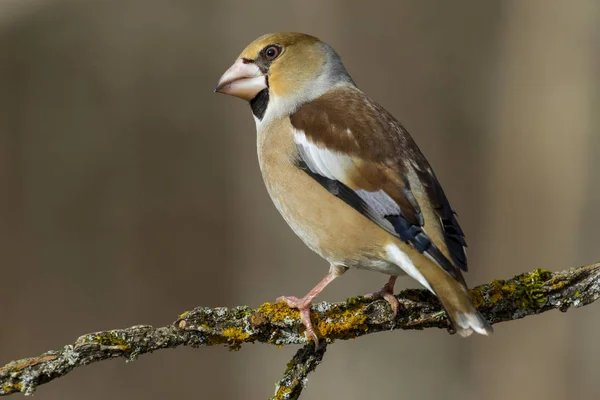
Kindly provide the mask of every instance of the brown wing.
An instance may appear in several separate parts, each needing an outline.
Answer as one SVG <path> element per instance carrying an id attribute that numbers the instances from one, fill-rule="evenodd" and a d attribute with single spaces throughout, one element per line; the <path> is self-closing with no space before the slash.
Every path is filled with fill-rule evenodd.
<path id="1" fill-rule="evenodd" d="M 418 250 L 427 254 L 454 277 L 463 280 L 456 267 L 466 270 L 465 238 L 454 213 L 442 189 L 429 164 L 403 126 L 381 107 L 357 89 L 348 87 L 336 89 L 321 97 L 300 107 L 291 117 L 298 149 L 298 165 L 326 188 L 392 234 L 411 244 Z"/>

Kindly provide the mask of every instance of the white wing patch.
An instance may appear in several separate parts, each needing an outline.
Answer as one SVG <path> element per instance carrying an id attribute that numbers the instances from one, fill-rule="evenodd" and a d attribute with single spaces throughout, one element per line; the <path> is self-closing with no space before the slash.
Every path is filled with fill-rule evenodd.
<path id="1" fill-rule="evenodd" d="M 318 146 L 307 139 L 303 131 L 299 130 L 294 130 L 295 141 L 297 145 L 302 158 L 312 172 L 333 180 L 337 180 L 343 182 L 348 180 L 345 169 L 353 167 L 353 161 L 349 156 L 335 152 L 329 150 Z"/>
<path id="2" fill-rule="evenodd" d="M 294 135 L 300 156 L 310 171 L 315 174 L 343 184 L 361 199 L 367 207 L 360 211 L 371 220 L 393 235 L 399 236 L 393 224 L 385 217 L 402 215 L 399 205 L 383 190 L 369 191 L 362 189 L 352 189 L 353 185 L 349 177 L 352 172 L 356 172 L 356 166 L 354 160 L 351 156 L 322 147 L 309 140 L 302 130 L 294 130 Z M 424 278 L 421 276 L 408 257 L 397 247 L 390 245 L 386 250 L 389 257 L 406 272 L 426 287 L 431 290 Z M 422 192 L 425 190 L 412 167 L 408 165 L 408 176 L 414 189 Z M 444 268 L 436 258 L 426 251 L 422 253 L 441 268 Z M 421 228 L 426 236 L 428 232 Z"/>
<path id="3" fill-rule="evenodd" d="M 294 130 L 294 136 L 301 157 L 311 172 L 318 174 L 329 179 L 338 181 L 350 187 L 347 171 L 351 171 L 355 166 L 353 159 L 347 155 L 321 147 L 307 139 L 303 131 L 299 130 Z M 394 232 L 392 225 L 383 218 L 388 215 L 400 215 L 400 208 L 396 203 L 388 194 L 383 191 L 368 191 L 361 189 L 353 191 L 372 209 L 382 224 L 386 225 L 386 228 Z"/>

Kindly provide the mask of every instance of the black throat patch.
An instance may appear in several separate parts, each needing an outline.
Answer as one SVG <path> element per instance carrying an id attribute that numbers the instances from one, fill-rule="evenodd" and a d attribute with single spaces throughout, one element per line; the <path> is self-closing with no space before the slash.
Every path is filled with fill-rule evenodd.
<path id="1" fill-rule="evenodd" d="M 254 116 L 260 120 L 263 118 L 267 108 L 269 100 L 269 89 L 267 88 L 261 91 L 250 101 L 250 105 Z"/>

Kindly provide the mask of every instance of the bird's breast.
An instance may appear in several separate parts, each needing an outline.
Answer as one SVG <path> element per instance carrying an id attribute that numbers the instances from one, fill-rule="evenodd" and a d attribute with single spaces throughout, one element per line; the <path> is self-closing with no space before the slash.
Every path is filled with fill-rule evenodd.
<path id="1" fill-rule="evenodd" d="M 308 174 L 296 166 L 298 152 L 294 139 L 293 129 L 288 118 L 272 122 L 267 126 L 259 126 L 257 143 L 259 163 L 265 184 L 272 201 L 287 223 L 306 245 L 331 263 L 340 265 L 368 267 L 369 263 L 382 262 L 377 258 L 385 245 L 391 240 L 391 236 L 337 197 L 332 195 Z"/>

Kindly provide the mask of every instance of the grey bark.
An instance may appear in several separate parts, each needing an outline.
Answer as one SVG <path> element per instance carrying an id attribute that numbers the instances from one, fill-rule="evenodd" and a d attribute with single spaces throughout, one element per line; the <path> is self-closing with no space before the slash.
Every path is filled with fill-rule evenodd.
<path id="1" fill-rule="evenodd" d="M 239 350 L 242 344 L 260 342 L 279 346 L 297 344 L 303 345 L 290 362 L 282 379 L 278 382 L 274 399 L 298 399 L 305 385 L 307 376 L 322 360 L 327 346 L 338 340 L 343 340 L 394 329 L 421 329 L 434 327 L 453 331 L 435 296 L 424 290 L 410 289 L 400 293 L 397 297 L 402 307 L 394 319 L 386 301 L 357 297 L 338 303 L 323 302 L 313 305 L 311 317 L 322 345 L 318 348 L 304 336 L 304 328 L 296 311 L 280 303 L 266 303 L 255 309 L 245 306 L 230 308 L 217 308 L 199 307 L 184 313 L 172 324 L 159 328 L 143 325 L 120 329 L 85 334 L 74 342 L 58 350 L 52 350 L 35 357 L 12 361 L 0 369 L 0 396 L 20 392 L 30 396 L 38 386 L 65 375 L 76 368 L 111 358 L 124 358 L 128 361 L 134 361 L 139 355 L 166 348 L 174 348 L 182 345 L 196 347 L 223 345 L 231 350 Z M 600 262 L 592 265 L 554 273 L 540 269 L 505 280 L 496 280 L 470 290 L 474 303 L 490 323 L 514 320 L 556 309 L 564 312 L 571 307 L 582 307 L 600 298 Z"/>

